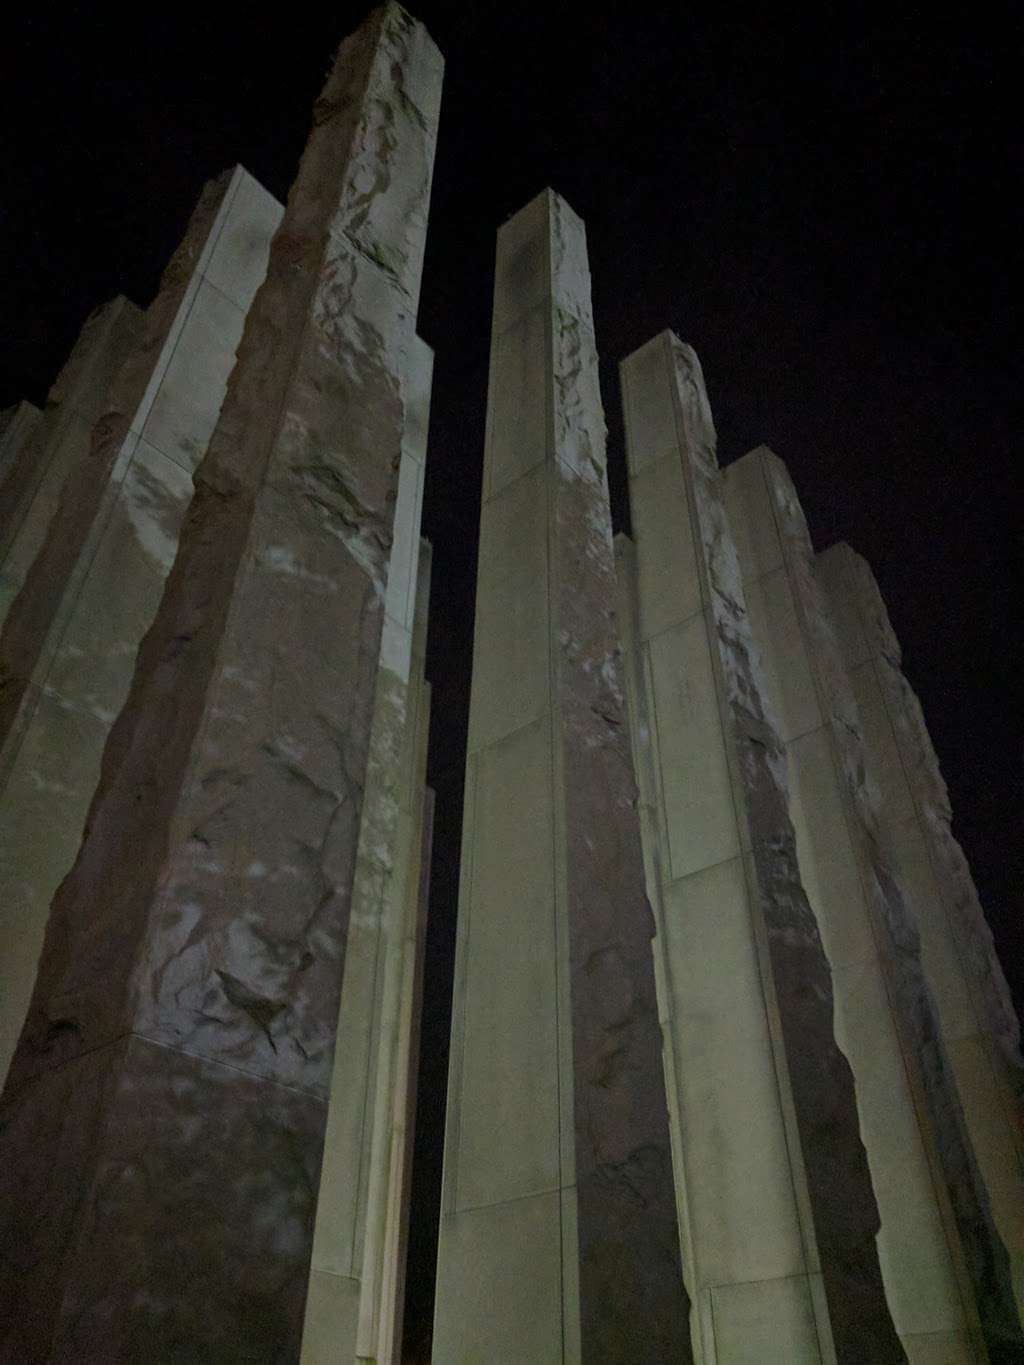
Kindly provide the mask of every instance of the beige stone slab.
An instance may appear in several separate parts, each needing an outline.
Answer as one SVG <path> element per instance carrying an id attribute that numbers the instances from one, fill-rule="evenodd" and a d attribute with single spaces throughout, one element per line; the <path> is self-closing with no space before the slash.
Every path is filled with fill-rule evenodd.
<path id="1" fill-rule="evenodd" d="M 395 507 L 392 551 L 389 564 L 385 603 L 385 612 L 390 619 L 411 632 L 416 601 L 416 579 L 419 555 L 418 534 L 420 524 L 423 493 L 424 466 L 404 454 L 400 464 L 397 497 Z"/>
<path id="2" fill-rule="evenodd" d="M 78 413 L 67 413 L 58 439 L 42 476 L 25 508 L 20 526 L 7 554 L 0 564 L 0 622 L 5 618 L 12 602 L 20 591 L 36 557 L 46 538 L 52 520 L 57 511 L 69 470 L 88 454 L 92 427 Z"/>
<path id="3" fill-rule="evenodd" d="M 687 1195 L 702 1284 L 774 1278 L 803 1272 L 805 1266 L 752 927 L 742 860 L 737 857 L 673 883 L 664 893 L 666 971 L 671 995 L 671 1031 L 676 1059 L 681 1131 L 686 1168 L 691 1174 Z"/>
<path id="4" fill-rule="evenodd" d="M 192 471 L 203 457 L 215 426 L 244 326 L 245 313 L 240 306 L 205 279 L 196 290 L 142 432 L 145 439 L 184 468 Z"/>
<path id="5" fill-rule="evenodd" d="M 868 660 L 848 673 L 859 714 L 869 762 L 871 778 L 877 790 L 879 816 L 891 827 L 915 816 L 915 807 L 878 677 L 874 660 Z"/>
<path id="6" fill-rule="evenodd" d="M 1024 1182 L 1008 1113 L 1001 1100 L 999 1085 L 993 1069 L 992 1053 L 984 1037 L 974 1036 L 947 1041 L 947 1050 L 963 1105 L 973 1148 L 989 1193 L 995 1223 L 1010 1256 L 1014 1288 L 1018 1305 L 1024 1306 Z"/>
<path id="7" fill-rule="evenodd" d="M 493 302 L 492 332 L 495 336 L 547 299 L 550 291 L 548 240 L 550 231 L 549 208 L 549 191 L 545 190 L 499 229 Z"/>
<path id="8" fill-rule="evenodd" d="M 780 740 L 786 743 L 817 728 L 823 723 L 810 663 L 800 629 L 791 587 L 785 569 L 779 568 L 744 586 L 752 634 L 759 649 Z"/>
<path id="9" fill-rule="evenodd" d="M 978 1358 L 972 1350 L 966 1334 L 959 1332 L 940 1332 L 936 1333 L 907 1335 L 902 1338 L 909 1365 L 976 1365 Z"/>
<path id="10" fill-rule="evenodd" d="M 243 168 L 239 167 L 235 173 L 237 184 L 205 270 L 206 278 L 243 311 L 247 311 L 266 273 L 270 242 L 283 217 L 283 206 Z"/>
<path id="11" fill-rule="evenodd" d="M 359 1296 L 359 1280 L 332 1274 L 323 1270 L 313 1269 L 310 1274 L 300 1360 L 302 1365 L 351 1365 L 355 1358 L 356 1332 Z"/>
<path id="12" fill-rule="evenodd" d="M 938 1008 L 940 1025 L 945 1040 L 972 1036 L 978 1031 L 978 1021 L 962 967 L 946 919 L 946 909 L 930 858 L 925 838 L 916 816 L 889 830 L 897 860 L 901 888 L 920 933 L 922 959 L 928 984 Z"/>
<path id="13" fill-rule="evenodd" d="M 827 600 L 847 669 L 856 670 L 871 656 L 872 652 L 858 600 L 858 593 L 850 577 L 852 569 L 850 547 L 840 543 L 817 555 L 814 562 L 815 577 Z"/>
<path id="14" fill-rule="evenodd" d="M 964 1330 L 963 1316 L 931 1175 L 915 1116 L 914 1104 L 879 963 L 875 958 L 834 969 L 837 1041 L 848 1058 L 856 1076 L 859 1115 L 882 1224 L 878 1237 L 879 1258 L 894 1323 L 901 1336 Z"/>
<path id="15" fill-rule="evenodd" d="M 493 339 L 491 373 L 501 377 L 489 399 L 488 409 L 484 479 L 484 498 L 491 498 L 516 479 L 543 462 L 546 456 L 547 432 L 544 404 L 535 400 L 543 391 L 551 344 L 549 307 L 543 305 L 533 309 Z"/>
<path id="16" fill-rule="evenodd" d="M 474 643 L 474 678 L 469 731 L 469 749 L 474 751 L 546 713 L 548 703 L 547 470 L 545 466 L 520 479 L 484 505 L 481 520 L 481 556 L 478 571 L 476 621 Z"/>
<path id="17" fill-rule="evenodd" d="M 29 724 L 8 779 L 0 807 L 0 943 L 2 947 L 2 989 L 0 993 L 0 1080 L 5 1077 L 31 995 L 50 903 L 56 888 L 73 863 L 81 838 L 83 821 L 97 781 L 108 725 L 61 697 L 38 697 Z"/>
<path id="18" fill-rule="evenodd" d="M 456 1213 L 447 1219 L 438 1268 L 437 1303 L 445 1308 L 435 1319 L 433 1358 L 439 1365 L 562 1365 L 570 1359 L 563 1351 L 560 1192 L 552 1192 Z"/>
<path id="19" fill-rule="evenodd" d="M 456 1208 L 469 1208 L 557 1188 L 560 1183 L 553 850 L 549 724 L 545 718 L 506 737 L 480 754 L 474 802 L 471 886 L 462 912 L 467 916 L 457 1166 L 455 1173 Z"/>
<path id="20" fill-rule="evenodd" d="M 762 455 L 758 448 L 722 470 L 722 487 L 727 516 L 735 541 L 742 575 L 745 581 L 756 579 L 780 566 L 783 560 L 782 549 L 768 487 L 764 475 Z"/>
<path id="21" fill-rule="evenodd" d="M 659 335 L 628 357 L 621 365 L 622 388 L 627 430 L 627 455 L 630 477 L 634 477 L 677 448 L 678 439 L 671 381 L 671 370 L 666 363 L 664 335 Z"/>
<path id="22" fill-rule="evenodd" d="M 694 616 L 701 608 L 701 589 L 690 518 L 687 507 L 677 452 L 673 451 L 652 464 L 631 480 L 630 495 L 633 529 L 637 555 L 640 637 L 646 640 Z"/>
<path id="23" fill-rule="evenodd" d="M 737 855 L 740 845 L 731 795 L 729 774 L 704 616 L 700 614 L 655 638 L 649 645 L 654 706 L 661 767 L 661 783 L 672 878 L 678 878 Z"/>
<path id="24" fill-rule="evenodd" d="M 71 612 L 46 680 L 49 692 L 109 726 L 120 710 L 129 689 L 137 648 L 160 602 L 166 576 L 173 562 L 180 528 L 193 491 L 189 474 L 144 441 L 139 442 L 103 530 L 86 578 Z"/>
<path id="25" fill-rule="evenodd" d="M 717 1365 L 818 1365 L 822 1358 L 816 1333 L 812 1301 L 807 1276 L 718 1285 L 712 1289 Z"/>
<path id="26" fill-rule="evenodd" d="M 804 887 L 817 917 L 827 955 L 833 969 L 874 955 L 876 947 L 870 921 L 864 904 L 856 857 L 848 832 L 827 733 L 823 727 L 788 744 L 787 749 L 790 790 L 790 812 L 796 833 L 798 855 Z"/>

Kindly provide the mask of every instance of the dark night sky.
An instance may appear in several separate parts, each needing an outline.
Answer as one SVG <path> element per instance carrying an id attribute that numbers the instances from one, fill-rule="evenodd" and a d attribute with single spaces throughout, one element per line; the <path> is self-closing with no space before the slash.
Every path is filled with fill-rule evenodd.
<path id="1" fill-rule="evenodd" d="M 587 221 L 617 526 L 626 526 L 617 361 L 668 325 L 699 350 L 714 408 L 723 465 L 765 440 L 790 464 L 818 549 L 845 538 L 874 565 L 953 795 L 956 831 L 970 859 L 1019 1008 L 1024 1003 L 1020 815 L 1024 800 L 1024 740 L 1017 665 L 1019 299 L 1014 268 L 1022 234 L 1019 140 L 1020 27 L 984 6 L 943 19 L 936 7 L 896 7 L 876 25 L 823 6 L 791 23 L 773 6 L 751 20 L 705 0 L 699 5 L 430 5 L 419 8 L 448 61 L 419 331 L 437 352 L 424 527 L 435 548 L 429 667 L 435 692 L 430 778 L 438 793 L 409 1306 L 415 1336 L 427 1321 L 443 1115 L 494 229 L 548 183 Z M 313 102 L 338 39 L 363 17 L 364 6 L 314 3 L 259 19 L 251 6 L 134 6 L 116 16 L 107 7 L 23 7 L 6 26 L 0 85 L 6 141 L 0 298 L 0 407 L 25 396 L 40 404 L 89 309 L 119 291 L 146 305 L 205 179 L 238 160 L 282 199 L 297 167 Z"/>

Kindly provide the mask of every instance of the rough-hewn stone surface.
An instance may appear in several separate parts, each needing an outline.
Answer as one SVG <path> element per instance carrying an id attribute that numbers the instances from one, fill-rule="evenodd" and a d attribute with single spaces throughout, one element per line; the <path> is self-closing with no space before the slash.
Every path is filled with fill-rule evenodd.
<path id="1" fill-rule="evenodd" d="M 815 579 L 812 547 L 799 501 L 784 463 L 766 451 L 765 468 L 801 629 L 809 644 L 819 700 L 830 727 L 862 865 L 870 879 L 871 913 L 882 937 L 881 957 L 893 999 L 908 1069 L 919 1087 L 927 1107 L 930 1146 L 939 1164 L 955 1229 L 952 1239 L 954 1256 L 962 1255 L 991 1361 L 1021 1360 L 1024 1344 L 1012 1289 L 1008 1255 L 992 1221 L 988 1198 L 969 1140 L 951 1067 L 940 1034 L 936 1008 L 922 970 L 919 935 L 893 871 L 894 860 L 877 818 L 876 796 L 868 773 L 858 711 L 826 605 Z"/>
<path id="2" fill-rule="evenodd" d="M 694 540 L 717 645 L 720 685 L 723 689 L 740 780 L 743 815 L 749 829 L 761 925 L 769 956 L 769 988 L 778 1012 L 783 1048 L 776 1054 L 791 1093 L 796 1131 L 791 1136 L 799 1144 L 836 1356 L 840 1362 L 903 1362 L 906 1358 L 887 1305 L 875 1241 L 879 1216 L 859 1127 L 852 1072 L 834 1037 L 832 979 L 817 923 L 801 881 L 789 809 L 785 754 L 765 701 L 768 693 L 750 631 L 736 550 L 724 509 L 716 453 L 716 438 L 699 361 L 694 351 L 670 334 L 665 338 L 672 355 L 674 401 L 687 469 Z"/>
<path id="3" fill-rule="evenodd" d="M 143 314 L 133 303 L 120 296 L 94 310 L 85 323 L 68 360 L 48 393 L 46 409 L 10 460 L 0 466 L 0 622 L 13 615 L 0 643 L 0 699 L 10 685 L 2 681 L 10 669 L 29 670 L 52 613 L 57 588 L 44 591 L 41 573 L 33 573 L 33 564 L 46 547 L 51 528 L 84 498 L 86 505 L 92 496 L 81 485 L 92 478 L 95 467 L 91 450 L 92 427 L 117 399 L 120 373 L 137 345 L 143 330 Z M 27 594 L 35 609 L 21 627 L 14 624 L 30 603 L 14 604 L 28 579 Z M 66 551 L 56 569 L 62 587 L 73 560 Z M 62 521 L 64 541 L 76 534 L 67 520 Z M 9 723 L 0 727 L 0 741 L 7 735 Z M 0 715 L 8 715 L 6 699 Z"/>
<path id="4" fill-rule="evenodd" d="M 551 196 L 551 237 L 554 458 L 551 473 L 552 630 L 557 631 L 553 680 L 561 744 L 570 952 L 582 1356 L 588 1362 L 688 1361 L 691 1350 L 682 1277 L 651 942 L 654 924 L 645 893 L 636 798 L 614 613 L 615 567 L 608 500 L 604 432 L 583 225 L 560 198 Z"/>
<path id="5" fill-rule="evenodd" d="M 137 1353 L 164 1360 L 291 1360 L 298 1349 L 380 635 L 395 489 L 404 425 L 403 380 L 412 343 L 440 94 L 441 60 L 422 27 L 389 4 L 345 43 L 314 113 L 314 128 L 245 333 L 158 617 L 142 646 L 130 697 L 110 737 L 81 855 L 54 902 L 32 1007 L 4 1094 L 0 1202 L 13 1256 L 3 1266 L 4 1360 L 121 1360 Z M 184 1210 L 182 1189 L 199 1191 Z"/>

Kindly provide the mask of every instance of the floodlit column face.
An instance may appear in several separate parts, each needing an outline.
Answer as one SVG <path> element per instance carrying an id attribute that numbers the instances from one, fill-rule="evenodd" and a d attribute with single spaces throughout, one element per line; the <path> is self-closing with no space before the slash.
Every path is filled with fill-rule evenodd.
<path id="1" fill-rule="evenodd" d="M 1018 1332 L 1005 1251 L 988 1237 L 988 1216 L 957 1106 L 931 1003 L 922 978 L 916 934 L 879 835 L 868 787 L 860 722 L 828 614 L 814 580 L 812 550 L 795 491 L 782 462 L 763 446 L 725 470 L 726 504 L 740 556 L 749 613 L 787 753 L 800 868 L 832 968 L 838 1040 L 854 1071 L 860 1124 L 880 1213 L 879 1256 L 892 1316 L 909 1355 L 942 1346 L 954 1362 L 982 1359 L 982 1332 L 990 1349 Z"/>
<path id="2" fill-rule="evenodd" d="M 4 1092 L 0 1201 L 16 1255 L 3 1263 L 5 1351 L 29 1360 L 161 1358 L 170 1339 L 183 1359 L 298 1357 L 381 639 L 441 80 L 441 59 L 425 31 L 396 5 L 385 5 L 343 44 L 315 113 L 313 130 L 246 327 L 160 607 L 141 648 L 128 700 L 112 730 L 80 855 L 53 903 L 32 1004 Z"/>
<path id="3" fill-rule="evenodd" d="M 351 1365 L 358 1357 L 387 1365 L 395 1359 L 391 1327 L 398 1247 L 387 1231 L 392 1182 L 404 1174 L 393 1170 L 392 1151 L 403 1144 L 395 1113 L 396 1093 L 405 1093 L 407 1079 L 400 1057 L 407 1052 L 411 1015 L 403 1008 L 402 991 L 410 945 L 405 921 L 415 915 L 428 721 L 424 664 L 429 558 L 420 554 L 420 524 L 433 357 L 429 347 L 416 338 L 407 378 L 407 421 L 401 459 L 381 641 L 338 1024 L 339 1045 L 335 1052 L 302 1357 L 310 1365 Z"/>
<path id="4" fill-rule="evenodd" d="M 156 613 L 192 490 L 191 473 L 205 451 L 218 414 L 250 304 L 265 275 L 270 240 L 283 211 L 277 201 L 240 167 L 206 189 L 183 242 L 167 270 L 157 298 L 134 333 L 136 344 L 112 384 L 99 395 L 87 389 L 91 409 L 67 414 L 57 445 L 76 457 L 62 469 L 71 497 L 58 538 L 47 551 L 35 505 L 46 506 L 41 488 L 13 544 L 10 559 L 27 563 L 26 610 L 35 600 L 49 603 L 47 612 L 30 623 L 25 613 L 2 647 L 8 659 L 18 654 L 27 684 L 0 753 L 0 940 L 4 945 L 5 988 L 0 997 L 0 1077 L 4 1077 L 27 1011 L 50 903 L 77 854 L 107 735 L 128 694 L 139 644 Z M 90 434 L 107 455 L 96 467 L 89 458 Z M 121 433 L 118 449 L 109 451 L 111 427 Z M 92 519 L 79 516 L 82 506 L 92 506 Z M 69 544 L 79 546 L 76 555 L 63 554 Z"/>
<path id="5" fill-rule="evenodd" d="M 624 361 L 622 376 L 634 544 L 620 537 L 620 576 L 635 758 L 640 782 L 649 891 L 658 921 L 655 949 L 664 1025 L 679 1205 L 685 1213 L 684 1257 L 695 1307 L 692 1324 L 696 1357 L 710 1363 L 904 1359 L 886 1304 L 873 1238 L 879 1222 L 858 1128 L 852 1078 L 834 1040 L 829 968 L 797 867 L 782 753 L 751 642 L 737 560 L 722 502 L 712 420 L 697 356 L 666 331 Z"/>
<path id="6" fill-rule="evenodd" d="M 48 394 L 46 410 L 28 438 L 0 472 L 0 623 L 5 619 L 25 580 L 58 512 L 65 486 L 73 493 L 88 462 L 93 426 L 109 410 L 112 388 L 126 360 L 141 338 L 143 315 L 135 305 L 121 296 L 95 310 L 85 323 L 68 360 Z"/>
<path id="7" fill-rule="evenodd" d="M 1024 1187 L 1018 1175 L 1024 1161 L 1024 1067 L 1021 1062 L 1019 1024 L 965 857 L 952 832 L 949 797 L 917 698 L 901 670 L 901 651 L 876 581 L 867 562 L 847 545 L 837 544 L 815 558 L 816 576 L 826 595 L 857 704 L 872 773 L 878 789 L 880 823 L 896 857 L 900 882 L 921 938 L 921 964 L 937 1010 L 942 1039 L 951 1064 L 970 1139 L 989 1195 L 994 1223 L 1011 1257 L 1018 1307 L 1024 1302 Z"/>
<path id="8" fill-rule="evenodd" d="M 690 1359 L 686 1306 L 679 1259 L 650 937 L 614 619 L 614 563 L 604 463 L 604 436 L 583 225 L 562 200 L 547 190 L 506 224 L 498 235 L 441 1227 L 433 1352 L 437 1361 L 546 1362 Z"/>

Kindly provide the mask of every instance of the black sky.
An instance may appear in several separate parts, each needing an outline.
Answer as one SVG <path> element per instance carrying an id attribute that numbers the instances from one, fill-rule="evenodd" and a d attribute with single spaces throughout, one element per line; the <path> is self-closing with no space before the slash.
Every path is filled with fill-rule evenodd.
<path id="1" fill-rule="evenodd" d="M 1019 704 L 1019 314 L 1021 29 L 1008 12 L 897 6 L 876 22 L 822 5 L 795 21 L 764 5 L 754 18 L 722 5 L 425 4 L 418 10 L 447 56 L 447 73 L 419 329 L 437 353 L 423 530 L 435 545 L 429 660 L 435 703 L 429 772 L 438 796 L 409 1306 L 414 1336 L 429 1319 L 445 1073 L 495 227 L 550 183 L 587 221 L 616 523 L 627 526 L 616 362 L 667 325 L 696 347 L 704 364 L 724 465 L 763 440 L 789 463 L 818 549 L 845 538 L 874 565 L 952 792 L 956 831 L 968 854 L 1019 1009 L 1024 999 L 1020 826 L 1024 795 L 1024 725 Z M 119 291 L 146 305 L 205 179 L 239 161 L 282 200 L 296 169 L 314 101 L 338 39 L 363 17 L 365 6 L 340 3 L 268 10 L 233 5 L 23 8 L 6 21 L 0 80 L 6 148 L 0 231 L 0 407 L 23 397 L 41 403 L 87 312 Z"/>

